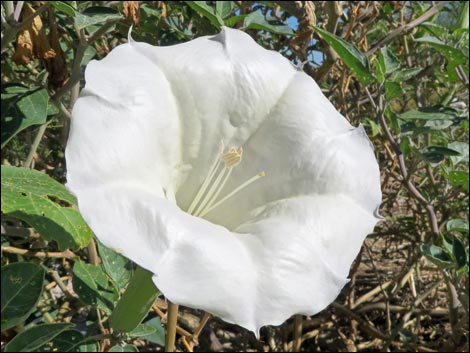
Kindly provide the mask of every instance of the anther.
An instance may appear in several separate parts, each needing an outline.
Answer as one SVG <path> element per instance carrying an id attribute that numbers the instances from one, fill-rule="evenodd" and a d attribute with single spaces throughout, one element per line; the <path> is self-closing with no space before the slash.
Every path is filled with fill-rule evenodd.
<path id="1" fill-rule="evenodd" d="M 242 147 L 240 147 L 237 151 L 236 149 L 232 147 L 227 152 L 222 155 L 222 160 L 224 161 L 227 168 L 235 167 L 236 166 L 241 162 L 243 151 Z"/>

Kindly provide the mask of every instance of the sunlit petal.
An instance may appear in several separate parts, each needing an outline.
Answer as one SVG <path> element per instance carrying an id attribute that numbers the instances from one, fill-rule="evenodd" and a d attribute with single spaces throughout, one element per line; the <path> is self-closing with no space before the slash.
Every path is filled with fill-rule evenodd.
<path id="1" fill-rule="evenodd" d="M 310 77 L 294 68 L 281 54 L 263 49 L 246 34 L 238 30 L 224 29 L 220 34 L 169 47 L 157 47 L 135 42 L 117 47 L 103 60 L 89 64 L 86 74 L 87 83 L 74 109 L 71 134 L 67 148 L 68 187 L 76 194 L 81 212 L 100 240 L 154 273 L 154 282 L 172 302 L 202 309 L 256 332 L 261 326 L 279 324 L 295 313 L 314 314 L 332 302 L 346 282 L 349 269 L 366 235 L 371 232 L 378 219 L 373 215 L 381 201 L 379 170 L 371 145 L 362 127 L 354 128 L 337 112 Z"/>

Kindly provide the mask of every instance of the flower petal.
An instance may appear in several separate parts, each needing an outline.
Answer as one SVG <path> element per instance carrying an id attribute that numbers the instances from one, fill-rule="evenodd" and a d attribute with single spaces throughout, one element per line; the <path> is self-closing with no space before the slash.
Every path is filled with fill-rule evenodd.
<path id="1" fill-rule="evenodd" d="M 103 243 L 121 252 L 142 266 L 154 272 L 154 280 L 159 289 L 171 300 L 177 303 L 206 310 L 229 322 L 235 323 L 256 332 L 262 325 L 278 325 L 295 313 L 311 315 L 321 310 L 334 300 L 345 283 L 350 264 L 359 251 L 364 235 L 372 230 L 376 219 L 346 197 L 333 195 L 319 196 L 305 196 L 272 203 L 257 210 L 251 221 L 242 225 L 234 232 L 200 218 L 192 217 L 167 200 L 150 194 L 146 190 L 119 186 L 80 191 L 78 197 L 80 210 L 85 210 L 84 217 Z"/>
<path id="2" fill-rule="evenodd" d="M 125 181 L 131 184 L 145 185 L 150 192 L 164 195 L 163 189 L 172 189 L 172 179 L 180 159 L 181 150 L 180 143 L 181 135 L 176 103 L 170 85 L 162 71 L 145 57 L 137 54 L 131 45 L 123 45 L 113 50 L 102 62 L 92 61 L 87 67 L 85 78 L 87 83 L 74 107 L 71 129 L 66 151 L 68 187 L 72 190 L 101 186 L 118 181 Z"/>
<path id="3" fill-rule="evenodd" d="M 302 72 L 296 71 L 288 61 L 277 53 L 260 48 L 246 33 L 225 28 L 218 36 L 202 37 L 190 42 L 169 47 L 156 47 L 136 42 L 118 47 L 105 60 L 91 63 L 87 69 L 87 84 L 72 113 L 80 119 L 74 119 L 67 152 L 69 186 L 72 190 L 80 186 L 71 185 L 78 179 L 84 187 L 93 185 L 92 181 L 105 184 L 112 180 L 130 179 L 131 183 L 145 184 L 153 192 L 159 192 L 176 201 L 182 209 L 187 209 L 208 172 L 209 166 L 216 155 L 220 141 L 233 146 L 243 146 L 245 152 L 242 164 L 235 169 L 225 188 L 227 192 L 263 170 L 268 176 L 259 182 L 255 194 L 249 188 L 209 214 L 207 218 L 232 229 L 245 220 L 251 210 L 268 202 L 303 194 L 316 193 L 342 192 L 359 201 L 369 210 L 374 211 L 380 203 L 380 183 L 378 167 L 367 137 L 361 128 L 355 131 L 323 95 L 314 81 Z M 132 180 L 137 174 L 139 180 Z"/>
<path id="4" fill-rule="evenodd" d="M 220 34 L 169 47 L 156 47 L 136 42 L 118 47 L 104 60 L 90 64 L 86 73 L 87 84 L 74 109 L 70 139 L 67 147 L 68 187 L 76 194 L 82 214 L 101 241 L 154 273 L 154 282 L 172 302 L 205 310 L 256 332 L 262 325 L 279 324 L 295 313 L 314 314 L 332 302 L 346 282 L 350 265 L 377 219 L 374 215 L 381 198 L 379 170 L 371 145 L 362 127 L 354 128 L 337 112 L 312 79 L 297 70 L 280 54 L 260 48 L 246 33 L 225 28 Z M 209 213 L 206 221 L 184 213 L 210 169 L 221 139 L 230 147 L 244 146 L 243 160 L 234 170 L 224 189 L 225 194 L 262 170 L 267 174 Z"/>

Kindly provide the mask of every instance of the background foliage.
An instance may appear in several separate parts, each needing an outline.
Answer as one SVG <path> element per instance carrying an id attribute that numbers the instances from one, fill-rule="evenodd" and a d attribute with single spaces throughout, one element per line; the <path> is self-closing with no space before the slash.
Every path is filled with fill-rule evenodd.
<path id="1" fill-rule="evenodd" d="M 381 168 L 384 197 L 381 212 L 385 219 L 367 239 L 350 273 L 351 282 L 328 309 L 294 327 L 291 320 L 280 327 L 262 328 L 260 342 L 241 328 L 211 319 L 196 342 L 189 335 L 197 330 L 202 313 L 185 308 L 178 320 L 178 347 L 183 350 L 245 350 L 266 351 L 301 350 L 322 351 L 432 351 L 445 350 L 468 351 L 468 192 L 469 188 L 468 51 L 468 2 L 392 1 L 259 1 L 208 2 L 200 1 L 79 1 L 2 1 L 1 212 L 2 269 L 1 294 L 2 351 L 115 351 L 162 350 L 166 304 L 160 295 L 142 324 L 130 332 L 113 335 L 108 320 L 132 275 L 134 266 L 126 259 L 96 242 L 77 210 L 75 198 L 65 189 L 64 147 L 67 139 L 71 109 L 83 82 L 83 68 L 90 60 L 103 58 L 116 46 L 126 41 L 130 25 L 134 39 L 156 45 L 171 45 L 218 32 L 223 25 L 245 30 L 264 47 L 278 51 L 313 77 L 340 112 L 355 126 L 362 122 L 373 142 Z"/>

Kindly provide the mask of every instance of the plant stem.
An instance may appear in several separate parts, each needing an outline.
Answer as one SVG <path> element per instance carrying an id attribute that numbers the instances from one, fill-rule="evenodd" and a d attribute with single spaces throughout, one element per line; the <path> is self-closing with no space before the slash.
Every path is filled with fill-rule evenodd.
<path id="1" fill-rule="evenodd" d="M 396 140 L 392 134 L 387 124 L 384 112 L 383 94 L 379 94 L 379 103 L 376 104 L 371 94 L 367 88 L 364 89 L 372 105 L 378 114 L 378 119 L 387 139 L 391 145 L 397 157 L 403 179 L 403 183 L 413 196 L 426 210 L 428 214 L 432 232 L 435 237 L 439 234 L 439 228 L 437 216 L 433 206 L 423 195 L 412 182 L 405 161 L 405 157 L 398 142 Z"/>
<path id="2" fill-rule="evenodd" d="M 184 337 L 189 337 L 193 335 L 179 326 L 176 326 L 176 333 Z M 163 320 L 164 317 L 166 320 L 166 313 L 163 312 L 157 305 L 153 305 L 152 308 L 157 315 Z"/>
<path id="3" fill-rule="evenodd" d="M 302 329 L 303 319 L 302 315 L 297 314 L 294 318 L 294 335 L 293 352 L 300 352 L 301 345 L 302 341 Z"/>
<path id="4" fill-rule="evenodd" d="M 178 305 L 170 302 L 168 302 L 167 321 L 167 330 L 165 344 L 165 352 L 175 352 L 175 346 L 176 330 L 178 310 Z"/>
<path id="5" fill-rule="evenodd" d="M 418 18 L 408 23 L 403 25 L 392 31 L 387 35 L 372 46 L 372 48 L 368 50 L 364 55 L 368 56 L 372 55 L 375 51 L 379 49 L 383 46 L 391 41 L 404 32 L 410 31 L 410 30 L 424 22 L 439 12 L 443 7 L 449 3 L 449 1 L 441 1 L 432 7 L 425 13 Z"/>
<path id="6" fill-rule="evenodd" d="M 206 312 L 205 312 L 200 322 L 198 327 L 192 336 L 192 339 L 197 340 L 200 334 L 208 321 L 210 317 L 210 314 Z"/>
<path id="7" fill-rule="evenodd" d="M 210 317 L 209 313 L 205 312 L 197 328 L 193 334 L 188 336 L 183 336 L 182 339 L 183 343 L 189 352 L 193 352 L 194 347 L 198 345 L 199 344 L 198 339 L 198 338 L 208 321 Z"/>
<path id="8" fill-rule="evenodd" d="M 81 67 L 81 63 L 88 45 L 88 43 L 86 39 L 84 30 L 76 28 L 77 36 L 78 34 L 79 40 L 78 45 L 75 53 L 74 62 L 73 61 L 71 76 L 65 85 L 52 96 L 52 100 L 59 101 L 63 95 L 72 89 L 75 85 L 75 84 L 79 83 L 82 76 Z"/>
<path id="9" fill-rule="evenodd" d="M 87 247 L 87 250 L 89 259 L 89 263 L 95 266 L 98 266 L 100 262 L 98 252 L 96 246 L 96 244 L 93 238 L 91 238 L 89 243 Z"/>
<path id="10" fill-rule="evenodd" d="M 72 294 L 62 280 L 58 272 L 54 270 L 50 271 L 47 272 L 53 277 L 53 278 L 56 283 L 68 299 L 75 299 L 79 297 L 75 294 Z"/>
<path id="11" fill-rule="evenodd" d="M 17 237 L 27 239 L 39 239 L 40 237 L 39 233 L 36 232 L 33 228 L 29 228 L 13 226 L 6 226 L 2 225 L 1 228 L 1 234 L 6 236 Z"/>
<path id="12" fill-rule="evenodd" d="M 74 259 L 75 254 L 68 249 L 62 252 L 51 252 L 37 251 L 33 251 L 25 249 L 22 249 L 10 246 L 2 246 L 1 249 L 2 252 L 11 253 L 24 256 L 43 258 L 61 258 Z"/>
<path id="13" fill-rule="evenodd" d="M 24 1 L 17 1 L 17 3 L 14 12 L 14 19 L 15 21 L 19 21 L 19 19 L 24 3 Z"/>
<path id="14" fill-rule="evenodd" d="M 42 124 L 39 129 L 31 147 L 30 151 L 24 163 L 23 164 L 24 167 L 31 168 L 32 161 L 42 139 L 47 127 L 49 123 L 50 122 L 45 122 L 47 123 Z"/>

